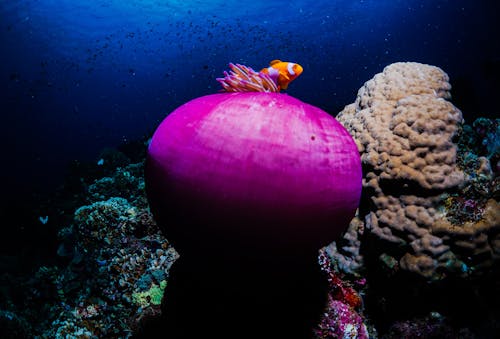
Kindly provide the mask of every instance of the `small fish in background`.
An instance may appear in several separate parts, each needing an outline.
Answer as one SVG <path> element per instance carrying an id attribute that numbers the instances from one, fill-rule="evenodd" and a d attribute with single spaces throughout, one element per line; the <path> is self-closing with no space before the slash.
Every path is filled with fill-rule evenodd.
<path id="1" fill-rule="evenodd" d="M 46 225 L 48 222 L 49 217 L 47 216 L 39 216 L 39 220 L 41 224 Z"/>
<path id="2" fill-rule="evenodd" d="M 303 71 L 303 67 L 297 63 L 289 62 L 285 62 L 277 59 L 270 62 L 270 66 L 261 70 L 261 72 L 270 76 L 277 85 L 280 90 L 287 90 L 289 83 L 299 76 Z"/>

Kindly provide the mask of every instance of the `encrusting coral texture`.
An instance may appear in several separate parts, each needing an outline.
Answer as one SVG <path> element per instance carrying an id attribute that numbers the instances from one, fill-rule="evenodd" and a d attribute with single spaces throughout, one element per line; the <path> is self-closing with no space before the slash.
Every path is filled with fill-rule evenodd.
<path id="1" fill-rule="evenodd" d="M 169 276 L 170 268 L 179 255 L 161 234 L 148 209 L 144 192 L 143 167 L 142 162 L 110 169 L 111 175 L 93 181 L 81 195 L 86 204 L 76 209 L 70 224 L 59 230 L 60 245 L 57 250 L 58 265 L 43 266 L 38 269 L 32 278 L 15 286 L 20 290 L 19 307 L 11 309 L 16 321 L 10 321 L 10 313 L 0 312 L 0 333 L 7 323 L 10 327 L 1 338 L 102 338 L 129 338 L 140 333 L 149 322 L 161 316 L 161 303 Z"/>
<path id="2" fill-rule="evenodd" d="M 478 272 L 499 259 L 500 249 L 500 209 L 491 192 L 479 198 L 473 197 L 477 206 L 475 212 L 480 216 L 472 220 L 457 220 L 452 218 L 445 201 L 477 183 L 473 180 L 479 174 L 462 169 L 457 163 L 457 145 L 454 140 L 463 123 L 461 111 L 450 102 L 450 87 L 447 74 L 437 67 L 423 64 L 407 62 L 391 64 L 364 85 L 359 91 L 355 102 L 345 107 L 337 118 L 352 134 L 360 151 L 364 172 L 363 186 L 364 194 L 357 216 L 351 223 L 351 227 L 344 240 L 347 245 L 337 250 L 338 244 L 332 244 L 329 249 L 336 262 L 352 274 L 360 267 L 363 259 L 359 252 L 361 236 L 367 236 L 381 246 L 374 246 L 381 262 L 393 270 L 411 271 L 429 280 L 439 280 L 450 275 L 463 276 Z M 490 183 L 495 175 L 492 171 L 487 158 L 483 158 L 482 174 Z"/>

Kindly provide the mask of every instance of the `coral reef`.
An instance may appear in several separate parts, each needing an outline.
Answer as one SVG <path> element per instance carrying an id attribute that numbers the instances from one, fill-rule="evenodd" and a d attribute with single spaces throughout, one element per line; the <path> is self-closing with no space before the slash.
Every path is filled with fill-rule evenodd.
<path id="1" fill-rule="evenodd" d="M 113 197 L 119 197 L 127 199 L 133 205 L 140 208 L 145 208 L 147 205 L 147 201 L 145 198 L 145 192 L 143 176 L 143 166 L 141 162 L 136 164 L 131 164 L 125 167 L 115 171 L 110 176 L 106 176 L 98 179 L 88 186 L 87 193 L 85 197 L 88 203 L 93 203 L 99 201 L 103 201 Z"/>
<path id="2" fill-rule="evenodd" d="M 475 338 L 474 334 L 465 328 L 456 329 L 440 314 L 436 312 L 431 312 L 429 315 L 423 318 L 417 318 L 407 321 L 400 321 L 393 324 L 382 338 L 384 339 L 415 338 L 419 338 L 452 339 L 458 338 L 465 339 L 470 339 Z"/>
<path id="3" fill-rule="evenodd" d="M 500 160 L 500 119 L 495 119 L 479 118 L 472 123 L 472 126 L 466 125 L 460 130 L 458 144 L 460 149 L 464 151 L 458 157 L 458 161 L 461 165 L 462 168 L 466 169 L 469 162 L 475 158 L 469 159 L 467 155 L 475 155 L 488 158 L 491 164 L 498 165 L 498 161 Z M 493 166 L 494 172 L 498 174 L 498 169 Z"/>
<path id="4" fill-rule="evenodd" d="M 29 338 L 32 330 L 31 325 L 25 318 L 13 312 L 9 311 L 0 310 L 0 332 L 3 338 Z"/>
<path id="5" fill-rule="evenodd" d="M 366 286 L 366 280 L 362 278 L 356 279 L 352 282 L 346 278 L 344 274 L 339 271 L 331 261 L 329 256 L 324 249 L 320 251 L 319 262 L 322 271 L 326 274 L 329 285 L 328 298 L 328 302 L 324 313 L 319 323 L 313 331 L 315 339 L 328 338 L 365 338 L 374 337 L 376 333 L 375 329 L 370 327 L 371 335 L 369 333 L 369 327 L 365 324 L 365 320 L 361 312 L 363 307 L 362 298 L 362 293 Z"/>
<path id="6" fill-rule="evenodd" d="M 143 324 L 160 315 L 160 305 L 168 280 L 170 267 L 179 256 L 159 231 L 147 207 L 142 176 L 143 163 L 117 167 L 111 176 L 98 179 L 88 186 L 85 200 L 89 202 L 75 211 L 72 223 L 59 231 L 60 245 L 56 253 L 63 261 L 58 265 L 40 267 L 30 280 L 22 282 L 23 291 L 17 306 L 11 305 L 12 312 L 7 314 L 16 314 L 9 323 L 9 333 L 15 333 L 16 324 L 24 322 L 30 323 L 29 333 L 18 338 L 35 336 L 55 338 L 126 338 L 139 331 Z"/>
<path id="7" fill-rule="evenodd" d="M 500 210 L 489 183 L 487 193 L 480 198 L 464 192 L 476 190 L 478 185 L 493 182 L 494 174 L 486 156 L 479 160 L 480 165 L 472 171 L 461 168 L 457 158 L 458 147 L 455 140 L 462 126 L 462 113 L 449 102 L 451 88 L 446 73 L 437 67 L 415 63 L 396 63 L 387 67 L 361 88 L 355 102 L 345 107 L 337 118 L 352 134 L 356 141 L 362 160 L 364 172 L 363 188 L 364 199 L 361 203 L 358 217 L 351 222 L 351 231 L 343 241 L 341 248 L 351 248 L 349 253 L 345 250 L 334 251 L 339 263 L 349 261 L 360 262 L 359 253 L 356 249 L 364 246 L 357 235 L 371 240 L 371 245 L 365 247 L 371 256 L 375 255 L 388 271 L 394 271 L 399 269 L 412 272 L 428 280 L 440 280 L 452 275 L 464 276 L 481 273 L 499 259 Z M 462 217 L 449 211 L 457 206 L 458 199 L 463 199 L 460 210 L 468 216 Z M 487 144 L 494 143 L 495 139 L 487 133 Z M 486 146 L 490 153 L 495 153 L 496 146 Z M 355 272 L 360 265 L 350 264 Z"/>
<path id="8" fill-rule="evenodd" d="M 336 272 L 344 272 L 356 277 L 360 277 L 364 267 L 364 258 L 360 251 L 361 247 L 361 240 L 364 233 L 364 222 L 359 217 L 359 209 L 358 209 L 355 216 L 351 221 L 342 239 L 338 241 L 334 241 L 322 249 L 321 253 L 329 258 L 335 259 L 328 262 Z M 338 246 L 342 246 L 339 249 Z"/>
<path id="9" fill-rule="evenodd" d="M 142 292 L 134 292 L 132 296 L 133 302 L 138 305 L 139 305 L 143 308 L 147 307 L 151 305 L 160 305 L 164 294 L 164 289 L 166 288 L 167 282 L 166 280 L 162 280 L 159 285 L 153 283 L 150 289 L 146 291 Z"/>
<path id="10" fill-rule="evenodd" d="M 322 319 L 315 332 L 316 338 L 354 338 L 365 339 L 369 338 L 368 330 L 364 324 L 362 317 L 357 314 L 353 310 L 343 303 L 330 297 L 329 296 L 328 305 L 328 311 Z"/>
<path id="11" fill-rule="evenodd" d="M 366 285 L 361 291 L 364 309 L 355 310 L 365 323 L 372 322 L 382 338 L 419 337 L 478 337 L 498 326 L 495 316 L 498 299 L 500 268 L 499 146 L 499 120 L 480 118 L 468 125 L 463 123 L 461 112 L 449 102 L 451 88 L 446 74 L 437 67 L 415 63 L 397 63 L 388 66 L 360 89 L 355 102 L 345 107 L 337 118 L 352 133 L 361 156 L 363 168 L 363 192 L 359 208 L 343 238 L 330 244 L 321 251 L 330 261 L 330 269 L 344 281 L 352 282 L 366 277 Z"/>

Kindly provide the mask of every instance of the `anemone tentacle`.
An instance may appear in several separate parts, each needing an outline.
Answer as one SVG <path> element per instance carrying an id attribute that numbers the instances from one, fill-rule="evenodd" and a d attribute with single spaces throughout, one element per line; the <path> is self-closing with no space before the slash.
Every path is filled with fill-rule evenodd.
<path id="1" fill-rule="evenodd" d="M 269 75 L 259 72 L 254 71 L 252 68 L 244 65 L 230 63 L 229 66 L 232 71 L 223 71 L 224 77 L 215 79 L 223 86 L 222 91 L 231 92 L 279 92 L 279 88 Z"/>

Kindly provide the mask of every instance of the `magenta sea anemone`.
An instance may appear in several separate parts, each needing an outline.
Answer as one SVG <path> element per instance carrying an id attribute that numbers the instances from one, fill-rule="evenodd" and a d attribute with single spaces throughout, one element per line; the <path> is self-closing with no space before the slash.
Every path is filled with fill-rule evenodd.
<path id="1" fill-rule="evenodd" d="M 231 338 L 256 337 L 295 337 L 309 334 L 327 300 L 327 282 L 316 263 L 318 249 L 335 239 L 345 230 L 357 207 L 361 191 L 361 165 L 356 145 L 347 131 L 332 117 L 320 109 L 285 94 L 275 93 L 249 92 L 214 94 L 195 99 L 183 105 L 167 116 L 155 132 L 148 150 L 146 166 L 146 187 L 151 210 L 164 233 L 180 253 L 180 258 L 172 267 L 165 300 L 167 332 L 183 337 L 199 330 L 199 335 L 227 333 Z"/>
<path id="2" fill-rule="evenodd" d="M 361 189 L 361 167 L 357 148 L 349 133 L 332 117 L 319 109 L 282 93 L 245 93 L 208 95 L 188 102 L 169 115 L 156 130 L 149 147 L 146 176 L 151 207 L 166 235 L 182 253 L 184 249 L 216 243 L 224 247 L 234 244 L 259 247 L 287 245 L 317 249 L 333 240 L 343 231 L 358 205 Z"/>

